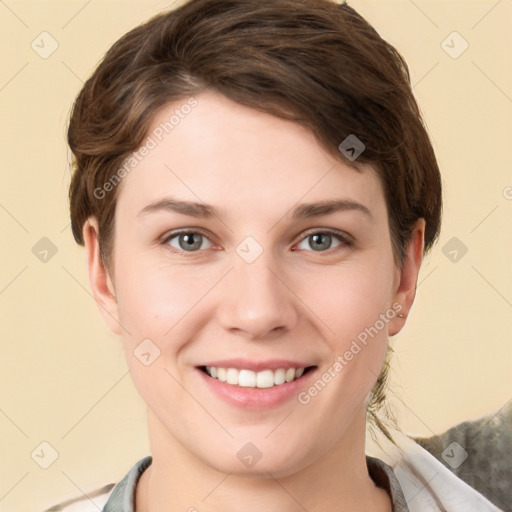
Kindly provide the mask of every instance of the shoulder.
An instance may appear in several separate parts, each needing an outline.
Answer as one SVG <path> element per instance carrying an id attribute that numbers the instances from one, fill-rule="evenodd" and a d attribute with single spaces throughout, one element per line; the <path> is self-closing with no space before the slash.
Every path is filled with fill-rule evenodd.
<path id="1" fill-rule="evenodd" d="M 116 484 L 115 483 L 111 483 L 92 491 L 83 496 L 67 500 L 53 506 L 44 510 L 44 512 L 97 512 L 103 510 L 104 505 L 106 504 Z"/>
<path id="2" fill-rule="evenodd" d="M 138 461 L 134 465 L 120 482 L 108 484 L 98 489 L 85 493 L 80 497 L 64 501 L 45 510 L 44 512 L 99 512 L 109 510 L 117 510 L 118 503 L 133 501 L 137 482 L 141 474 L 152 462 L 152 456 L 150 455 Z"/>
<path id="3" fill-rule="evenodd" d="M 414 438 L 414 440 L 459 478 L 486 497 L 495 504 L 504 508 L 507 504 L 512 503 L 512 488 L 509 484 L 512 480 L 512 427 L 512 401 L 495 413 L 472 421 L 465 421 L 436 436 Z"/>

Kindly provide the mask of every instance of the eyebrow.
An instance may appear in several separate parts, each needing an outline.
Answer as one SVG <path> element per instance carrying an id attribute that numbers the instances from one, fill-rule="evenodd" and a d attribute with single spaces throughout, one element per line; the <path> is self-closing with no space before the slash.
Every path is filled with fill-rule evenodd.
<path id="1" fill-rule="evenodd" d="M 340 211 L 359 211 L 373 220 L 373 216 L 368 207 L 356 201 L 340 199 L 338 200 L 329 200 L 311 203 L 304 203 L 298 206 L 293 210 L 292 219 L 297 220 L 312 218 L 331 214 Z M 145 207 L 139 212 L 138 216 L 162 211 L 174 212 L 198 218 L 223 218 L 213 206 L 202 203 L 183 201 L 170 198 L 166 198 L 150 204 Z"/>

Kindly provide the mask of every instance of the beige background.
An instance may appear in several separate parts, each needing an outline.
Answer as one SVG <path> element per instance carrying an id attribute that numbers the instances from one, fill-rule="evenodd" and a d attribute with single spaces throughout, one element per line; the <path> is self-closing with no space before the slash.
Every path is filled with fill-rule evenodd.
<path id="1" fill-rule="evenodd" d="M 2 263 L 0 273 L 1 349 L 0 368 L 0 511 L 21 512 L 35 511 L 121 478 L 136 461 L 148 454 L 144 405 L 132 385 L 119 342 L 103 324 L 88 290 L 84 252 L 73 243 L 67 215 L 68 154 L 65 142 L 65 129 L 69 108 L 82 83 L 111 44 L 126 31 L 171 3 L 164 1 L 29 1 L 1 0 L 0 4 L 1 44 L 0 90 L 1 144 L 0 222 L 2 237 Z M 403 428 L 410 433 L 433 435 L 464 419 L 496 411 L 512 398 L 511 287 L 512 133 L 512 31 L 512 5 L 511 1 L 355 0 L 350 3 L 402 52 L 409 64 L 416 91 L 439 157 L 445 184 L 445 216 L 441 240 L 423 266 L 415 309 L 404 332 L 396 338 L 391 397 L 395 402 Z M 46 440 L 60 455 L 48 469 L 42 469 L 30 455 Z M 43 263 L 31 250 L 43 236 L 51 240 L 58 252 Z M 453 236 L 468 250 L 453 263 Z M 58 49 L 44 60 L 32 47 L 32 40 L 39 53 L 51 50 L 52 37 L 58 44 Z M 465 44 L 458 35 L 447 37 L 456 30 L 470 46 L 457 59 L 450 57 Z M 44 446 L 39 461 L 48 461 L 50 450 Z"/>

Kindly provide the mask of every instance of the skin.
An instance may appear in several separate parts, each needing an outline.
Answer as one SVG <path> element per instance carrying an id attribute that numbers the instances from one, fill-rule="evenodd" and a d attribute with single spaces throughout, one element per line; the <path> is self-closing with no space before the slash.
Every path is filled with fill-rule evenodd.
<path id="1" fill-rule="evenodd" d="M 365 456 L 365 406 L 382 366 L 389 337 L 401 331 L 412 304 L 423 252 L 424 220 L 417 220 L 401 269 L 394 263 L 385 199 L 378 175 L 369 166 L 359 173 L 327 152 L 305 127 L 240 105 L 211 90 L 196 96 L 199 105 L 123 180 L 118 198 L 111 269 L 107 270 L 100 262 L 96 219 L 90 218 L 84 228 L 90 283 L 100 311 L 113 332 L 120 336 L 135 386 L 147 405 L 148 427 L 153 463 L 143 474 L 137 488 L 136 512 L 176 512 L 194 507 L 201 512 L 226 511 L 322 511 L 339 509 L 342 503 L 344 511 L 391 511 L 388 493 L 376 487 L 367 472 Z M 210 361 L 241 357 L 254 360 L 287 359 L 311 363 L 318 378 L 364 329 L 372 325 L 395 303 L 401 304 L 403 319 L 396 316 L 305 406 L 294 397 L 277 407 L 251 411 L 223 401 L 207 386 L 195 366 Z M 146 206 L 171 196 L 176 199 L 213 205 L 220 217 L 198 218 L 167 210 L 140 213 Z M 299 204 L 333 199 L 348 200 L 367 207 L 369 214 L 359 209 L 346 209 L 318 217 L 296 220 L 291 213 Z M 180 228 L 205 234 L 199 249 L 187 253 L 176 237 L 166 243 L 165 236 Z M 145 367 L 132 351 L 148 337 L 161 352 L 152 364 Z M 249 265 L 235 250 L 250 234 L 264 251 Z M 236 456 L 238 451 L 249 441 L 263 454 L 258 462 L 247 469 Z M 318 250 L 310 235 L 328 229 L 348 234 L 349 244 L 335 236 Z M 156 114 L 150 131 L 169 118 L 178 104 L 170 104 Z M 303 386 L 306 391 L 315 380 L 310 377 Z"/>

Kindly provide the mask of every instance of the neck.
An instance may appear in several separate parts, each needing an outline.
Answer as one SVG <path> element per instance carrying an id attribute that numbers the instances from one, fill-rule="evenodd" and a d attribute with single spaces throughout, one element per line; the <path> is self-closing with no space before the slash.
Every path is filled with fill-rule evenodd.
<path id="1" fill-rule="evenodd" d="M 248 512 L 281 512 L 285 509 L 289 512 L 320 512 L 335 510 L 346 512 L 369 510 L 376 512 L 392 512 L 391 501 L 386 491 L 377 487 L 368 475 L 365 452 L 365 410 L 360 411 L 341 439 L 329 450 L 310 464 L 291 475 L 277 478 L 269 472 L 255 476 L 239 476 L 232 473 L 226 474 L 205 464 L 187 451 L 175 440 L 170 438 L 169 434 L 155 416 L 148 409 L 148 422 L 153 462 L 140 477 L 136 494 L 136 512 L 149 512 L 154 509 L 163 512 L 219 512 L 234 512 L 241 510 Z"/>

